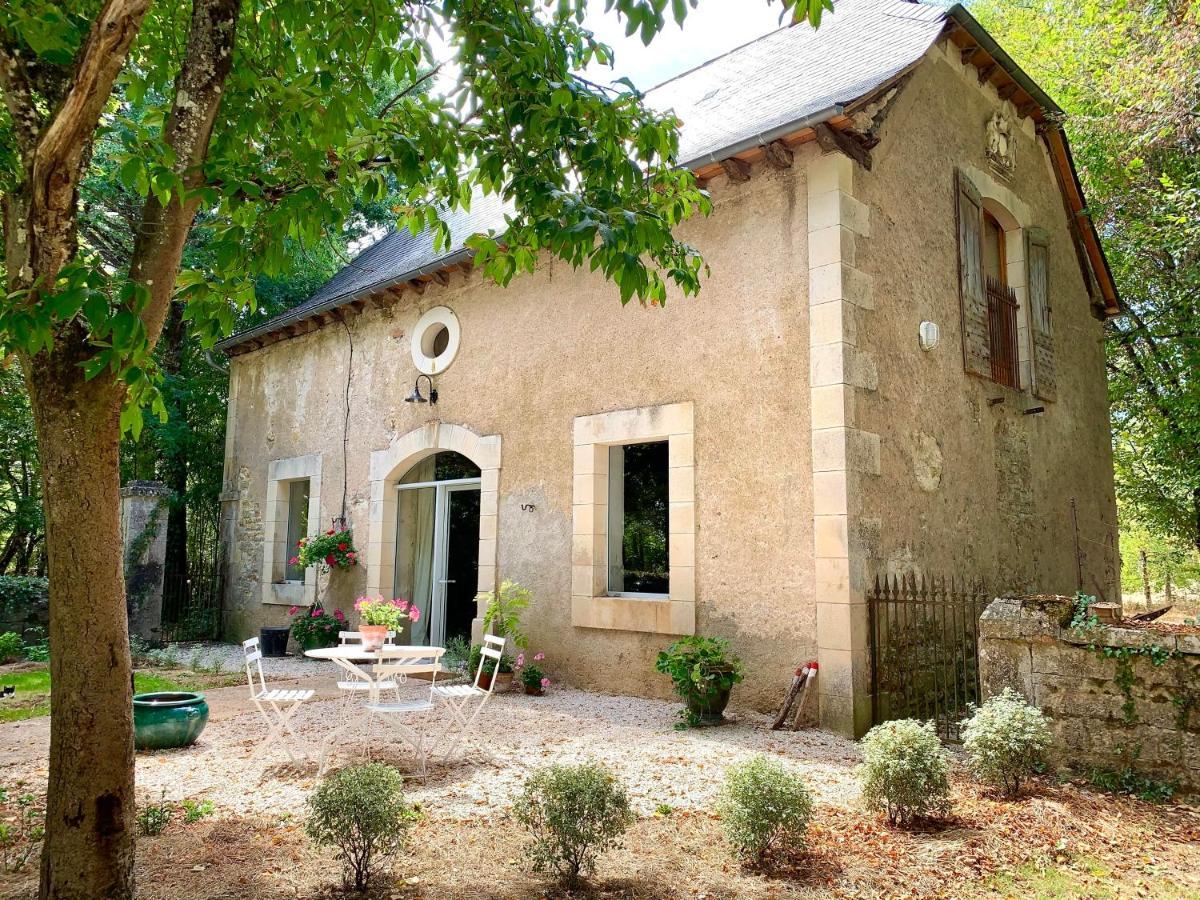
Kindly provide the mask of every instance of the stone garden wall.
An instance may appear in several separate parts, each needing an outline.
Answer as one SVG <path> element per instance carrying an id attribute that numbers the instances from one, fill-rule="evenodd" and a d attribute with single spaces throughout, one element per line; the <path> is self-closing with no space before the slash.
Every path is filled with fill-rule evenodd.
<path id="1" fill-rule="evenodd" d="M 1056 764 L 1121 771 L 1130 766 L 1159 780 L 1177 782 L 1181 790 L 1200 793 L 1200 635 L 1162 633 L 1142 628 L 1114 627 L 1068 628 L 1073 612 L 1070 598 L 1000 598 L 992 602 L 980 619 L 980 661 L 983 692 L 986 698 L 1012 686 L 1051 717 L 1055 739 L 1054 760 Z"/>

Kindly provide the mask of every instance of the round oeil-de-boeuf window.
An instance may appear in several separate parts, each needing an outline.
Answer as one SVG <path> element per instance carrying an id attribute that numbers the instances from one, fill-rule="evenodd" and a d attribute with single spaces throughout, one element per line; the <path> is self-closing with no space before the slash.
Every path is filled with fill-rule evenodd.
<path id="1" fill-rule="evenodd" d="M 453 362 L 460 346 L 461 330 L 457 317 L 448 307 L 438 306 L 426 311 L 419 319 L 413 331 L 411 350 L 413 362 L 419 372 L 429 375 L 441 373 Z"/>

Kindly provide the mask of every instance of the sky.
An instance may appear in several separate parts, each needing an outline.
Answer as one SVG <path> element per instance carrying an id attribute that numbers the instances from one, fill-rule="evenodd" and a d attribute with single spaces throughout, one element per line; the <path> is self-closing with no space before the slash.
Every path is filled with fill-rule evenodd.
<path id="1" fill-rule="evenodd" d="M 615 12 L 604 13 L 605 0 L 589 0 L 585 25 L 614 50 L 614 67 L 593 65 L 583 75 L 602 85 L 620 77 L 627 77 L 643 91 L 780 27 L 780 0 L 699 0 L 698 7 L 689 11 L 682 30 L 668 13 L 668 24 L 647 48 L 636 35 L 626 38 L 623 25 Z M 435 92 L 449 90 L 458 78 L 458 67 L 452 63 L 444 66 L 434 88 Z M 436 58 L 446 59 L 451 53 L 442 40 L 430 35 Z"/>
<path id="2" fill-rule="evenodd" d="M 589 9 L 585 23 L 601 41 L 614 48 L 614 69 L 598 66 L 585 73 L 586 77 L 605 83 L 616 77 L 627 76 L 643 91 L 780 27 L 781 4 L 764 0 L 700 0 L 697 8 L 690 11 L 681 29 L 668 14 L 669 23 L 647 48 L 637 35 L 626 38 L 623 25 L 615 13 L 604 13 L 605 0 L 589 0 Z"/>

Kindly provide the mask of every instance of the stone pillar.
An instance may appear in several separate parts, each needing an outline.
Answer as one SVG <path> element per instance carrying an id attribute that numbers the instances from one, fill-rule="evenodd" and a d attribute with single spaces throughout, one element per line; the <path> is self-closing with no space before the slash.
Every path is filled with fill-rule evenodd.
<path id="1" fill-rule="evenodd" d="M 879 474 L 879 436 L 856 427 L 856 399 L 876 387 L 876 367 L 870 354 L 857 340 L 857 323 L 873 306 L 871 277 L 856 268 L 856 242 L 869 234 L 868 208 L 853 197 L 854 162 L 838 151 L 812 156 L 808 170 L 808 214 L 810 379 L 815 595 L 819 670 L 820 726 L 856 738 L 869 729 L 871 716 L 865 550 L 862 544 L 861 512 L 864 482 Z"/>
<path id="2" fill-rule="evenodd" d="M 121 519 L 126 596 L 130 633 L 148 641 L 160 641 L 167 528 L 167 499 L 170 493 L 162 483 L 150 481 L 132 481 L 121 489 Z"/>

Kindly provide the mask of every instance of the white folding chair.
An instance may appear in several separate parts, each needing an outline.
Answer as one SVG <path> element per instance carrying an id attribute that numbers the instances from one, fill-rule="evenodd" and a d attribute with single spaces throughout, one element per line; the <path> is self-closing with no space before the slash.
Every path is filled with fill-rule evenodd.
<path id="1" fill-rule="evenodd" d="M 377 686 L 393 681 L 398 685 L 407 682 L 410 677 L 429 678 L 429 691 L 407 700 L 400 700 L 398 690 L 396 702 L 385 702 L 380 699 L 376 690 L 366 708 L 371 717 L 380 716 L 398 731 L 404 741 L 414 748 L 419 762 L 421 778 L 425 778 L 428 753 L 424 730 L 419 721 L 415 726 L 403 720 L 407 717 L 420 715 L 436 708 L 434 701 L 437 675 L 441 672 L 440 659 L 445 652 L 444 648 L 431 647 L 419 657 L 393 658 L 375 665 L 373 669 Z"/>
<path id="2" fill-rule="evenodd" d="M 351 679 L 338 681 L 337 686 L 341 691 L 346 692 L 343 699 L 348 702 L 354 698 L 355 694 L 369 692 L 373 686 L 372 681 L 356 675 L 352 675 Z M 361 631 L 339 631 L 339 645 L 361 643 L 362 639 Z M 387 690 L 395 690 L 398 686 L 393 681 L 383 684 L 373 685 Z M 385 641 L 390 644 L 396 635 L 396 631 L 388 630 Z"/>
<path id="3" fill-rule="evenodd" d="M 499 666 L 507 639 L 493 635 L 484 635 L 484 643 L 481 649 L 480 663 L 472 683 L 455 685 L 435 686 L 430 693 L 440 701 L 447 711 L 447 721 L 439 735 L 435 746 L 457 725 L 457 733 L 444 755 L 446 759 L 464 743 L 492 694 L 499 674 Z M 495 665 L 487 689 L 480 687 L 481 678 L 489 661 Z M 468 717 L 467 710 L 473 702 L 477 705 Z"/>
<path id="4" fill-rule="evenodd" d="M 291 727 L 290 720 L 302 703 L 312 698 L 315 692 L 309 689 L 268 689 L 263 673 L 258 638 L 251 638 L 243 642 L 246 670 L 251 698 L 268 726 L 268 738 L 252 753 L 252 758 L 257 756 L 275 743 L 280 743 L 293 762 L 298 761 L 286 738 L 299 739 Z M 257 667 L 257 682 L 254 673 Z"/>

